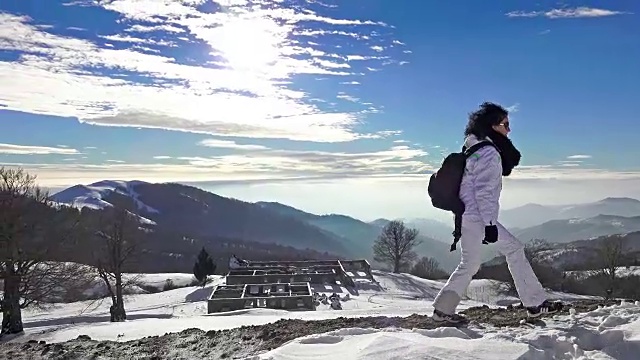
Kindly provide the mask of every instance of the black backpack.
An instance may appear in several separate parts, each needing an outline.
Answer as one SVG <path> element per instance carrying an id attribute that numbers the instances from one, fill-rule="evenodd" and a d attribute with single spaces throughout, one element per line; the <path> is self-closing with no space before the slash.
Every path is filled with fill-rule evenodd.
<path id="1" fill-rule="evenodd" d="M 482 141 L 467 149 L 463 148 L 461 152 L 453 153 L 449 154 L 444 160 L 440 168 L 430 176 L 428 187 L 428 192 L 432 205 L 436 208 L 443 210 L 450 211 L 455 215 L 454 241 L 451 247 L 450 251 L 455 251 L 457 243 L 461 234 L 461 217 L 465 210 L 465 206 L 459 196 L 460 186 L 465 169 L 467 158 L 484 146 L 496 146 L 490 141 Z"/>

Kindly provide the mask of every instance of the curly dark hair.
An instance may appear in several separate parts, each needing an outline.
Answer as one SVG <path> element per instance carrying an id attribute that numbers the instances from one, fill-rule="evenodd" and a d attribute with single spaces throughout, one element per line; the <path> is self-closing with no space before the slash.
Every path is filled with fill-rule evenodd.
<path id="1" fill-rule="evenodd" d="M 479 109 L 469 114 L 468 122 L 464 131 L 465 137 L 472 134 L 479 138 L 483 138 L 487 136 L 492 129 L 492 126 L 500 123 L 510 113 L 504 108 L 497 104 L 489 102 L 483 102 Z"/>

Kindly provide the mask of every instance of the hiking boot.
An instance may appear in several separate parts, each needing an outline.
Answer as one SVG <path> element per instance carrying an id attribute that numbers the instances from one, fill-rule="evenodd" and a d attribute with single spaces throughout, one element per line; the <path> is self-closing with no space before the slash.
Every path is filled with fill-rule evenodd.
<path id="1" fill-rule="evenodd" d="M 541 304 L 534 307 L 526 307 L 527 311 L 528 317 L 533 318 L 538 317 L 544 314 L 552 314 L 562 310 L 563 306 L 562 301 L 557 301 L 553 302 L 546 300 Z"/>
<path id="2" fill-rule="evenodd" d="M 466 317 L 456 314 L 446 314 L 438 310 L 434 309 L 434 311 L 432 317 L 434 321 L 439 322 L 446 322 L 452 324 L 456 324 L 465 323 L 468 321 Z"/>

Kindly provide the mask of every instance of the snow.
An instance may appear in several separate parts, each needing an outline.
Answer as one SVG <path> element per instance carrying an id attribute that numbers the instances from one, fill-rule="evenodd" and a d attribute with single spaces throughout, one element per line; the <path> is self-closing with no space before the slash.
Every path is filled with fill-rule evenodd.
<path id="1" fill-rule="evenodd" d="M 147 183 L 140 181 L 103 180 L 89 185 L 76 185 L 54 194 L 52 198 L 56 206 L 67 205 L 81 209 L 81 208 L 86 207 L 93 209 L 102 209 L 113 205 L 102 199 L 111 193 L 115 192 L 132 198 L 138 208 L 150 213 L 159 213 L 158 210 L 142 202 L 139 198 L 139 194 L 134 190 L 136 186 Z M 137 215 L 142 223 L 148 225 L 156 225 L 155 222 L 147 218 Z"/>
<path id="2" fill-rule="evenodd" d="M 625 277 L 634 276 L 640 276 L 640 266 L 623 266 L 616 268 L 616 276 L 621 278 Z M 596 272 L 598 270 L 586 270 L 584 271 L 566 271 L 566 274 L 574 276 L 578 278 L 584 278 L 588 277 Z"/>
<path id="3" fill-rule="evenodd" d="M 415 329 L 409 330 L 393 328 L 379 329 L 346 328 L 330 332 L 298 338 L 266 353 L 250 358 L 254 360 L 278 360 L 325 359 L 332 360 L 336 358 L 377 360 L 398 359 L 475 359 L 479 360 L 514 359 L 636 359 L 640 351 L 640 304 L 625 303 L 580 314 L 559 316 L 547 321 L 547 327 L 497 329 L 493 328 L 482 329 L 471 326 L 464 328 L 445 327 L 432 330 Z"/>
<path id="4" fill-rule="evenodd" d="M 174 273 L 162 273 L 150 274 L 128 273 L 123 275 L 123 282 L 128 285 L 124 288 L 125 294 L 144 294 L 149 292 L 145 289 L 153 288 L 156 291 L 162 291 L 167 285 L 171 285 L 173 289 L 187 287 L 193 284 L 196 280 L 194 274 Z M 85 294 L 90 295 L 96 294 L 106 296 L 107 290 L 105 283 L 100 277 L 96 275 L 91 287 L 85 291 Z"/>
<path id="5" fill-rule="evenodd" d="M 476 327 L 472 324 L 467 329 L 443 328 L 432 330 L 404 330 L 392 328 L 381 330 L 351 328 L 299 338 L 267 353 L 251 358 L 251 360 L 346 359 L 424 359 L 427 353 L 432 359 L 613 359 L 633 359 L 640 350 L 640 303 L 606 307 L 591 312 L 557 316 L 547 319 L 547 327 L 495 328 L 491 326 Z M 224 282 L 224 277 L 213 277 L 213 281 L 204 288 L 191 286 L 152 294 L 135 294 L 125 296 L 128 321 L 117 323 L 109 323 L 109 300 L 56 304 L 45 310 L 29 308 L 22 313 L 26 334 L 8 341 L 42 340 L 52 343 L 74 339 L 81 335 L 87 335 L 96 340 L 126 341 L 194 328 L 208 331 L 271 323 L 281 319 L 296 319 L 311 320 L 344 317 L 377 316 L 407 316 L 415 313 L 429 316 L 433 310 L 431 302 L 445 282 L 421 279 L 407 274 L 397 274 L 373 271 L 377 283 L 360 279 L 356 290 L 327 285 L 312 285 L 314 290 L 329 295 L 335 292 L 343 298 L 348 295 L 349 299 L 342 302 L 343 310 L 333 310 L 327 305 L 321 304 L 316 311 L 291 311 L 271 309 L 247 309 L 226 313 L 206 314 L 207 300 L 213 287 Z M 473 280 L 459 309 L 486 304 L 492 306 L 518 302 L 516 298 L 496 294 L 494 284 L 487 280 Z M 169 277 L 177 284 L 186 285 L 192 278 L 192 274 L 140 274 L 138 280 L 161 287 Z M 585 297 L 561 293 L 551 293 L 552 298 L 577 299 Z"/>
<path id="6" fill-rule="evenodd" d="M 193 274 L 179 273 L 159 273 L 147 274 L 129 273 L 122 277 L 126 279 L 132 278 L 138 283 L 154 287 L 159 290 L 163 288 L 167 281 L 171 281 L 176 287 L 187 287 L 195 280 L 195 276 Z"/>
<path id="7" fill-rule="evenodd" d="M 278 360 L 319 359 L 332 359 L 338 355 L 342 358 L 355 360 L 359 359 L 376 360 L 400 359 L 517 359 L 526 354 L 530 348 L 525 344 L 512 343 L 501 340 L 485 339 L 475 332 L 465 331 L 454 328 L 444 328 L 433 330 L 418 330 L 410 331 L 394 329 L 377 330 L 369 329 L 350 328 L 319 335 L 303 337 L 253 359 Z"/>
<path id="8" fill-rule="evenodd" d="M 113 206 L 102 198 L 113 192 L 131 197 L 134 201 L 139 209 L 143 209 L 147 212 L 152 213 L 160 213 L 157 209 L 147 205 L 139 200 L 139 194 L 134 190 L 136 186 L 147 183 L 140 181 L 103 180 L 89 185 L 76 185 L 55 194 L 52 197 L 56 203 L 67 204 L 78 208 L 87 207 L 94 209 L 102 209 L 108 206 Z"/>

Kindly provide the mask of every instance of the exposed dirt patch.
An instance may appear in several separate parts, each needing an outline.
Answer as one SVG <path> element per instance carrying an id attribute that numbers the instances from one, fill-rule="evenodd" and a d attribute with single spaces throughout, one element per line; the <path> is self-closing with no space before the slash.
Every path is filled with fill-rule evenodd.
<path id="1" fill-rule="evenodd" d="M 61 343 L 50 344 L 43 342 L 31 341 L 20 343 L 6 343 L 0 346 L 0 359 L 22 360 L 27 359 L 196 359 L 232 359 L 243 358 L 278 347 L 286 342 L 302 336 L 321 333 L 349 327 L 376 328 L 390 327 L 431 329 L 443 326 L 426 316 L 413 314 L 407 317 L 379 317 L 341 318 L 312 321 L 294 320 L 280 320 L 274 323 L 257 326 L 248 326 L 227 330 L 206 332 L 199 329 L 189 329 L 176 333 L 171 333 L 124 342 L 104 341 L 94 341 L 84 334 L 72 340 Z M 514 326 L 521 326 L 520 322 L 526 315 L 524 309 L 519 307 L 493 308 L 484 306 L 470 308 L 461 312 L 474 323 L 492 325 L 497 327 Z M 575 302 L 570 305 L 578 312 L 594 311 L 599 305 L 612 305 L 620 302 L 584 300 Z M 561 313 L 568 314 L 570 308 L 565 308 Z"/>

